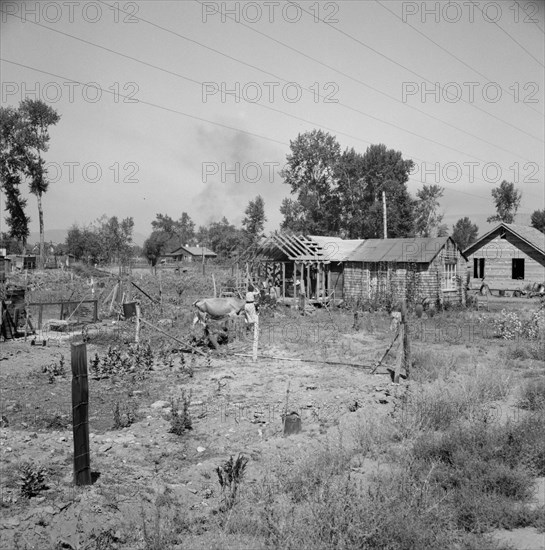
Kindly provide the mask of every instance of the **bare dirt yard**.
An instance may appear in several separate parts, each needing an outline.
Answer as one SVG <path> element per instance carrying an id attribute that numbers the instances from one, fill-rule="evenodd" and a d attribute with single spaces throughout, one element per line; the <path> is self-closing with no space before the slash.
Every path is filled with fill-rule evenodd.
<path id="1" fill-rule="evenodd" d="M 285 306 L 267 315 L 261 322 L 259 355 L 276 358 L 251 361 L 251 335 L 240 337 L 220 352 L 182 353 L 178 344 L 144 326 L 139 348 L 130 342 L 134 324 L 123 332 L 113 333 L 111 320 L 95 326 L 96 330 L 47 340 L 46 347 L 19 340 L 0 343 L 1 426 L 0 431 L 1 480 L 0 549 L 148 550 L 217 548 L 370 549 L 544 549 L 545 473 L 545 352 L 538 300 L 508 304 L 522 328 L 498 306 L 488 311 L 454 310 L 419 319 L 409 314 L 412 365 L 409 378 L 395 386 L 383 365 L 372 375 L 369 368 L 383 353 L 393 337 L 387 312 L 362 313 L 359 327 L 353 328 L 353 314 L 345 310 L 319 310 L 305 318 Z M 74 486 L 71 393 L 70 344 L 86 340 L 89 366 L 89 420 L 92 486 Z M 174 326 L 164 323 L 162 329 L 178 337 L 189 332 L 190 316 L 182 315 Z M 301 432 L 284 435 L 283 412 L 299 414 Z M 395 349 L 385 366 L 395 364 Z"/>

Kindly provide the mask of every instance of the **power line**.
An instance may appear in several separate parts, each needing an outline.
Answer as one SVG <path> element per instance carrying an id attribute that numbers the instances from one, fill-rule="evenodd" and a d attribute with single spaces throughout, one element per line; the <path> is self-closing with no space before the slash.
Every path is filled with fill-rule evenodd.
<path id="1" fill-rule="evenodd" d="M 150 102 L 138 99 L 137 102 L 146 105 L 160 109 L 167 112 L 180 115 L 185 117 L 214 125 L 226 129 L 238 132 L 279 144 L 285 146 L 290 144 L 266 136 L 238 128 L 186 113 L 175 109 Z M 87 87 L 87 83 L 72 79 L 53 73 L 3 58 L 0 58 L 0 61 L 6 62 L 18 66 L 70 82 L 73 82 Z M 97 86 L 92 86 L 97 89 L 115 96 L 135 101 L 133 97 Z"/>
<path id="2" fill-rule="evenodd" d="M 526 5 L 524 7 L 519 4 L 518 0 L 515 0 L 515 3 L 524 14 L 530 17 L 532 16 L 530 15 L 529 15 L 525 9 Z M 544 29 L 543 28 L 539 26 L 538 21 L 530 20 L 530 22 L 532 22 L 536 28 L 540 30 L 543 34 L 544 33 Z"/>
<path id="3" fill-rule="evenodd" d="M 192 115 L 167 107 L 150 102 L 141 100 L 137 100 L 139 103 L 166 111 L 174 114 L 178 114 L 186 117 L 215 125 L 229 130 L 238 132 L 283 145 L 289 146 L 289 144 L 258 134 L 212 121 Z M 0 61 L 48 75 L 56 78 L 86 86 L 86 83 L 60 75 L 3 58 L 0 58 Z M 130 96 L 94 85 L 95 88 L 115 96 L 120 97 L 134 101 L 134 99 Z M 469 193 L 453 188 L 445 187 L 445 189 L 470 196 L 483 199 L 488 199 L 485 197 Z M 422 181 L 408 176 L 407 179 L 415 182 L 419 184 L 426 184 Z M 413 157 L 424 162 L 423 160 Z"/>
<path id="4" fill-rule="evenodd" d="M 528 50 L 519 42 L 507 31 L 500 25 L 495 21 L 490 19 L 488 20 L 495 25 L 515 43 L 524 51 L 535 61 L 542 67 L 545 68 L 545 66 Z M 479 6 L 476 3 L 475 5 L 480 12 L 484 14 Z"/>
<path id="5" fill-rule="evenodd" d="M 318 16 L 309 12 L 298 4 L 296 4 L 291 0 L 286 0 L 289 4 L 296 5 L 302 11 L 323 23 L 339 33 L 367 49 L 386 59 L 397 66 L 404 69 L 409 72 L 429 83 L 434 84 L 433 82 L 423 76 L 372 47 L 358 39 L 349 33 L 332 25 L 332 24 L 322 19 Z M 493 114 L 462 98 L 461 101 L 495 119 L 532 138 L 542 142 L 545 141 L 540 138 L 531 134 Z M 439 90 L 443 91 L 443 87 L 439 86 Z"/>
<path id="6" fill-rule="evenodd" d="M 278 44 L 339 74 L 390 99 L 399 103 L 426 116 L 427 117 L 440 122 L 469 136 L 510 154 L 529 160 L 516 153 L 460 128 L 456 126 L 407 103 L 402 101 L 398 98 L 380 90 L 353 76 L 321 61 L 267 34 L 262 32 L 257 29 L 239 21 L 227 14 L 222 14 L 225 16 L 248 29 Z M 195 0 L 199 5 L 203 5 L 199 0 Z M 540 115 L 540 112 L 536 110 Z"/>
<path id="7" fill-rule="evenodd" d="M 406 24 L 416 32 L 439 48 L 453 58 L 480 76 L 491 82 L 491 79 L 478 70 L 473 67 L 441 45 L 421 31 L 406 21 L 403 23 Z M 392 10 L 384 5 L 380 0 L 375 0 L 380 6 L 398 19 L 402 21 L 404 20 Z M 533 107 L 531 104 L 523 102 L 523 105 L 543 116 L 543 113 Z M 516 95 L 500 86 L 501 89 L 516 99 Z"/>
<path id="8" fill-rule="evenodd" d="M 205 45 L 195 40 L 187 38 L 186 36 L 167 28 L 123 10 L 117 5 L 112 6 L 103 0 L 97 0 L 111 8 L 123 13 L 127 14 L 164 31 L 207 49 L 236 62 L 240 63 L 253 69 L 278 79 L 289 84 L 290 81 L 275 74 L 248 63 Z M 350 111 L 355 112 L 383 124 L 390 126 L 407 133 L 458 153 L 478 160 L 482 162 L 486 161 L 469 153 L 464 152 L 422 135 L 364 112 L 360 110 L 338 102 L 337 105 Z M 319 95 L 314 91 L 301 85 L 301 89 L 315 96 Z M 529 162 L 533 161 L 521 155 L 505 150 Z M 528 135 L 533 138 L 543 141 L 530 134 Z M 526 133 L 524 130 L 519 129 L 521 132 Z M 365 140 L 362 141 L 369 143 Z"/>

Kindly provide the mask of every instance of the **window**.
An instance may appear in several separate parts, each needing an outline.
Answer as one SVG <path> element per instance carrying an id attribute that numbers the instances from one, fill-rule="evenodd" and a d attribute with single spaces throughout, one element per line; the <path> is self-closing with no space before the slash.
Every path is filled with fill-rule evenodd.
<path id="1" fill-rule="evenodd" d="M 518 258 L 513 258 L 512 261 L 512 279 L 523 280 L 524 278 L 524 259 Z"/>
<path id="2" fill-rule="evenodd" d="M 454 264 L 444 264 L 444 268 L 443 289 L 448 290 L 456 289 L 456 269 L 457 265 L 453 263 Z"/>
<path id="3" fill-rule="evenodd" d="M 485 274 L 485 258 L 474 258 L 473 265 L 473 277 L 476 278 L 484 278 Z"/>

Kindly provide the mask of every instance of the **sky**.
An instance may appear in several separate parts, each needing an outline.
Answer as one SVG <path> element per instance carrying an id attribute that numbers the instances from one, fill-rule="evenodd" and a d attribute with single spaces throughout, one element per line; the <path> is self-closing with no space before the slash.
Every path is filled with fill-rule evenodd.
<path id="1" fill-rule="evenodd" d="M 185 210 L 198 226 L 225 218 L 239 226 L 248 202 L 261 194 L 265 201 L 267 232 L 277 229 L 282 219 L 278 206 L 291 191 L 279 175 L 296 135 L 318 128 L 334 135 L 342 147 L 364 152 L 369 145 L 383 143 L 416 163 L 407 187 L 412 195 L 426 183 L 446 188 L 440 206 L 449 227 L 466 215 L 485 233 L 491 228 L 485 218 L 495 213 L 491 190 L 505 180 L 515 183 L 523 196 L 516 222 L 529 224 L 530 213 L 545 206 L 544 169 L 544 1 L 536 1 L 328 1 L 208 2 L 196 0 L 112 1 L 4 1 L 0 1 L 1 106 L 17 106 L 23 98 L 43 99 L 62 116 L 58 124 L 50 130 L 50 147 L 45 155 L 51 185 L 43 200 L 46 229 L 67 229 L 75 223 L 86 226 L 101 216 L 133 217 L 138 240 L 151 233 L 151 223 L 158 212 L 178 219 Z M 36 200 L 29 196 L 28 209 L 32 231 L 38 231 Z M 6 230 L 3 196 L 0 192 L 0 231 Z"/>

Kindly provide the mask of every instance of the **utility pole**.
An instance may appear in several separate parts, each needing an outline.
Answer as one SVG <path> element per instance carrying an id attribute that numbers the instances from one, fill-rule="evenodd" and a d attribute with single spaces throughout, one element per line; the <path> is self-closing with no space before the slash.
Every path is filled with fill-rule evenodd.
<path id="1" fill-rule="evenodd" d="M 386 196 L 385 191 L 382 191 L 383 212 L 383 227 L 384 239 L 387 239 L 387 217 L 386 200 Z"/>

